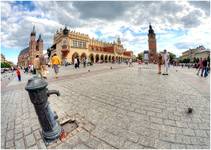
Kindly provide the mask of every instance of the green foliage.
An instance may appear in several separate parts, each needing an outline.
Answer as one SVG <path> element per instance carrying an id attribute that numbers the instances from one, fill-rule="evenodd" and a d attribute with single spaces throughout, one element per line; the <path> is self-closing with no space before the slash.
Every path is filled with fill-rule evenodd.
<path id="1" fill-rule="evenodd" d="M 180 63 L 190 63 L 190 58 L 186 58 L 182 59 L 180 57 L 179 62 Z"/>
<path id="2" fill-rule="evenodd" d="M 189 58 L 185 58 L 184 60 L 183 58 L 183 63 L 190 63 L 190 59 Z"/>
<path id="3" fill-rule="evenodd" d="M 138 60 L 143 60 L 143 53 L 139 53 L 137 57 Z"/>
<path id="4" fill-rule="evenodd" d="M 170 63 L 174 62 L 173 61 L 176 57 L 176 55 L 170 52 L 169 53 Z"/>
<path id="5" fill-rule="evenodd" d="M 10 64 L 5 62 L 1 62 L 1 68 L 11 68 L 11 65 Z"/>
<path id="6" fill-rule="evenodd" d="M 138 58 L 134 57 L 132 59 L 133 62 L 137 61 L 137 59 Z"/>

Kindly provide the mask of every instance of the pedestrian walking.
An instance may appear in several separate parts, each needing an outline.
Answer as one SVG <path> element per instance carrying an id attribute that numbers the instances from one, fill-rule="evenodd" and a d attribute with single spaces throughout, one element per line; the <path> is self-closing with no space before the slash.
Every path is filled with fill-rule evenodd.
<path id="1" fill-rule="evenodd" d="M 36 59 L 35 57 L 33 64 L 34 68 L 34 72 L 38 77 L 40 75 L 41 78 L 42 76 L 41 68 L 39 55 L 36 55 Z"/>
<path id="2" fill-rule="evenodd" d="M 16 72 L 18 79 L 18 81 L 21 81 L 21 78 L 20 67 L 17 67 Z"/>
<path id="3" fill-rule="evenodd" d="M 77 67 L 80 68 L 80 61 L 78 56 L 77 59 Z"/>
<path id="4" fill-rule="evenodd" d="M 208 73 L 207 72 L 207 59 L 205 57 L 203 61 L 202 60 L 203 67 L 202 68 L 201 77 L 207 77 Z"/>
<path id="5" fill-rule="evenodd" d="M 86 66 L 86 59 L 85 56 L 82 60 L 83 64 L 84 69 Z"/>
<path id="6" fill-rule="evenodd" d="M 77 64 L 78 64 L 77 62 L 77 58 L 75 56 L 74 61 L 74 66 L 76 70 L 77 68 Z"/>
<path id="7" fill-rule="evenodd" d="M 129 67 L 132 66 L 132 58 L 130 58 L 129 63 Z"/>
<path id="8" fill-rule="evenodd" d="M 40 58 L 40 65 L 41 73 L 41 77 L 44 77 L 42 78 L 47 79 L 47 68 L 46 63 L 47 65 L 47 60 L 45 56 L 43 55 L 41 55 Z"/>
<path id="9" fill-rule="evenodd" d="M 60 63 L 61 65 L 61 60 L 60 59 L 57 55 L 56 53 L 55 53 L 52 58 L 51 60 L 53 69 L 54 69 L 55 75 L 56 80 L 58 78 L 59 68 Z"/>
<path id="10" fill-rule="evenodd" d="M 158 58 L 158 74 L 161 74 L 161 68 L 162 62 L 163 62 L 161 53 L 159 53 Z"/>
<path id="11" fill-rule="evenodd" d="M 87 57 L 85 60 L 86 66 L 88 66 L 89 61 Z"/>
<path id="12" fill-rule="evenodd" d="M 202 58 L 201 57 L 198 63 L 198 68 L 197 75 L 199 75 L 200 71 L 202 72 L 203 65 L 202 61 L 203 62 Z M 202 74 L 202 73 L 201 72 L 201 74 Z"/>
<path id="13" fill-rule="evenodd" d="M 167 51 L 168 50 L 164 50 L 163 58 L 164 60 L 164 71 L 163 75 L 168 75 L 168 69 L 169 59 L 169 55 Z"/>

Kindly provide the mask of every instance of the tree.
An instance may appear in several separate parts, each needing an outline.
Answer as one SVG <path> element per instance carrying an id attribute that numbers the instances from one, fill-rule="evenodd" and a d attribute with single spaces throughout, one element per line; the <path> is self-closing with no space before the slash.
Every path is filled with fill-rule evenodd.
<path id="1" fill-rule="evenodd" d="M 137 57 L 138 60 L 143 60 L 143 53 L 139 53 Z"/>
<path id="2" fill-rule="evenodd" d="M 185 63 L 190 63 L 190 58 L 185 58 L 185 60 L 184 58 L 182 62 Z"/>
<path id="3" fill-rule="evenodd" d="M 174 62 L 173 61 L 176 57 L 176 55 L 170 52 L 169 51 L 170 63 Z"/>
<path id="4" fill-rule="evenodd" d="M 1 68 L 11 68 L 11 65 L 10 64 L 5 62 L 1 62 Z"/>
<path id="5" fill-rule="evenodd" d="M 137 59 L 135 55 L 132 56 L 132 61 L 135 62 L 137 61 Z"/>

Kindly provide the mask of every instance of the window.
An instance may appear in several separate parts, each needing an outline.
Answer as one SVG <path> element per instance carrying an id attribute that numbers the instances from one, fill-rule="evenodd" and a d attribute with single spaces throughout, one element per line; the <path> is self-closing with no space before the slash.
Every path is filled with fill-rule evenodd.
<path id="1" fill-rule="evenodd" d="M 83 46 L 81 41 L 79 41 L 79 47 L 82 48 Z"/>
<path id="2" fill-rule="evenodd" d="M 78 48 L 86 48 L 86 42 L 82 41 L 73 40 L 73 45 L 71 46 Z"/>
<path id="3" fill-rule="evenodd" d="M 83 41 L 82 43 L 82 47 L 85 48 L 86 48 L 86 42 Z"/>
<path id="4" fill-rule="evenodd" d="M 73 47 L 78 47 L 78 42 L 74 40 L 73 41 Z"/>

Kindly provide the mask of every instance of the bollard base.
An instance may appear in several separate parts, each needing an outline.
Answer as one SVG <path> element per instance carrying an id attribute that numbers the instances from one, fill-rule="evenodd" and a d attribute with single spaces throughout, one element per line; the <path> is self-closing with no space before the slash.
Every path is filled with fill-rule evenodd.
<path id="1" fill-rule="evenodd" d="M 59 144 L 60 142 L 58 139 L 60 138 L 57 138 L 53 140 L 46 139 L 42 134 L 41 132 L 41 134 L 42 138 L 47 148 L 49 145 L 56 144 L 54 143 Z"/>
<path id="2" fill-rule="evenodd" d="M 61 126 L 57 124 L 57 126 L 51 131 L 53 132 L 46 132 L 42 131 L 42 134 L 45 139 L 49 141 L 53 140 L 58 139 L 62 131 L 61 127 L 59 127 Z"/>
<path id="3" fill-rule="evenodd" d="M 91 132 L 95 129 L 95 125 L 93 124 L 89 121 L 84 118 L 84 116 L 80 116 L 79 114 L 75 114 L 71 115 L 66 114 L 63 118 L 61 118 L 58 120 L 62 130 L 61 133 L 57 139 L 53 140 L 48 140 L 44 139 L 43 134 L 42 137 L 43 139 L 47 149 L 57 149 L 58 146 L 63 144 L 64 142 L 68 142 L 69 139 L 70 141 L 70 138 L 76 135 L 80 132 L 84 130 L 87 132 Z"/>

